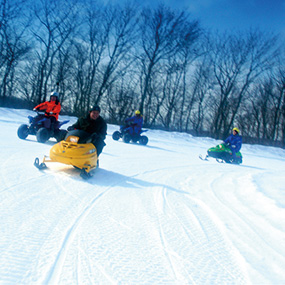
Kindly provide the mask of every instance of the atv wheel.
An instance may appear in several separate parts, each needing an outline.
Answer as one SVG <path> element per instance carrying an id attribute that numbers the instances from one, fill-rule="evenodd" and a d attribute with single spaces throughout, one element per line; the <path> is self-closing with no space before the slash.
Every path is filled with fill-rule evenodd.
<path id="1" fill-rule="evenodd" d="M 45 128 L 41 128 L 37 131 L 36 138 L 37 136 L 37 141 L 41 143 L 45 143 L 50 137 L 50 135 L 49 131 Z"/>
<path id="2" fill-rule="evenodd" d="M 146 136 L 141 136 L 139 140 L 139 143 L 143 145 L 146 145 L 148 142 L 148 137 Z"/>
<path id="3" fill-rule="evenodd" d="M 28 125 L 24 124 L 22 124 L 18 129 L 17 133 L 19 138 L 22 139 L 26 139 L 26 138 L 29 134 L 29 132 Z"/>
<path id="4" fill-rule="evenodd" d="M 123 136 L 123 140 L 125 143 L 129 143 L 131 139 L 131 136 L 127 133 Z"/>
<path id="5" fill-rule="evenodd" d="M 117 141 L 118 140 L 120 139 L 121 135 L 122 134 L 118 131 L 115 131 L 112 136 L 113 139 Z"/>

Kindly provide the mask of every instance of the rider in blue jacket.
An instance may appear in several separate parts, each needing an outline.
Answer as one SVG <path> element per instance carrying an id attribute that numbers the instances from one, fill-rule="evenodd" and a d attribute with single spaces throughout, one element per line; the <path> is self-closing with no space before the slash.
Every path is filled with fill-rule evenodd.
<path id="1" fill-rule="evenodd" d="M 229 145 L 230 149 L 231 149 L 232 153 L 233 162 L 235 162 L 236 158 L 236 153 L 241 149 L 242 143 L 242 137 L 239 135 L 240 131 L 237 127 L 233 128 L 233 133 L 227 138 L 224 141 L 225 144 Z"/>
<path id="2" fill-rule="evenodd" d="M 131 117 L 126 119 L 125 122 L 131 126 L 126 129 L 131 135 L 134 134 L 140 134 L 142 128 L 143 122 L 143 118 L 139 110 L 136 110 L 135 112 L 135 116 Z"/>

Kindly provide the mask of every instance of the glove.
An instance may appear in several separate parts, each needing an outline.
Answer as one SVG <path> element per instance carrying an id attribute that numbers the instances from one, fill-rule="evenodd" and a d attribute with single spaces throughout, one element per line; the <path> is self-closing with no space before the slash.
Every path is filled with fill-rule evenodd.
<path id="1" fill-rule="evenodd" d="M 74 130 L 74 127 L 72 126 L 70 126 L 66 129 L 69 131 L 70 131 Z"/>
<path id="2" fill-rule="evenodd" d="M 96 133 L 93 133 L 91 136 L 92 140 L 94 140 L 98 138 L 100 136 Z"/>
<path id="3" fill-rule="evenodd" d="M 38 108 L 33 108 L 33 111 L 36 111 L 37 109 Z"/>

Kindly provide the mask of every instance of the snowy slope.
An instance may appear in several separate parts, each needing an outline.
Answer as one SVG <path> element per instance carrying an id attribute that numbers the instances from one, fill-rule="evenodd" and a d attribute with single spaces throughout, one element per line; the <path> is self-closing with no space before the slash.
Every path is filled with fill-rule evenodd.
<path id="1" fill-rule="evenodd" d="M 81 179 L 77 170 L 69 166 L 52 163 L 46 171 L 40 171 L 33 166 L 34 159 L 47 154 L 55 141 L 51 140 L 45 144 L 37 143 L 35 137 L 29 136 L 26 141 L 17 138 L 17 129 L 21 123 L 27 123 L 27 116 L 31 111 L 0 108 L 1 139 L 0 144 L 0 224 L 0 284 L 285 284 L 285 150 L 254 145 L 243 145 L 242 151 L 244 158 L 243 166 L 219 164 L 213 160 L 206 162 L 199 160 L 198 155 L 220 142 L 207 138 L 196 138 L 186 134 L 150 130 L 146 133 L 149 138 L 149 145 L 143 146 L 113 141 L 111 135 L 119 127 L 108 125 L 107 145 L 100 157 L 100 168 L 94 171 L 94 176 L 87 182 Z M 60 121 L 68 118 L 60 115 Z M 72 116 L 70 124 L 77 120 Z"/>

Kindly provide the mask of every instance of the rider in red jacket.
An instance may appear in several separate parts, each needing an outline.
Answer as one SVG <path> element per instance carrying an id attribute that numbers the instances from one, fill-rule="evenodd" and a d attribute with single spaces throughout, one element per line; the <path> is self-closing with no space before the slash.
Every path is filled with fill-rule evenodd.
<path id="1" fill-rule="evenodd" d="M 50 101 L 47 101 L 40 104 L 36 106 L 33 110 L 45 110 L 45 116 L 49 117 L 53 120 L 51 121 L 57 121 L 58 119 L 59 114 L 61 110 L 61 105 L 58 98 L 58 93 L 56 92 L 52 92 L 50 97 Z M 55 118 L 55 120 L 53 119 L 51 118 Z"/>

